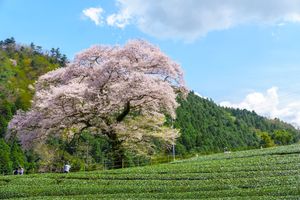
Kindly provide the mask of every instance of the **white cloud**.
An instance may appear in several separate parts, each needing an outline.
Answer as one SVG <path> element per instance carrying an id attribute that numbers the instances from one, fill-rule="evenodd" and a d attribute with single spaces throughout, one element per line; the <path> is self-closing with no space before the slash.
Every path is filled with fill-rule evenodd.
<path id="1" fill-rule="evenodd" d="M 210 0 L 153 0 L 149 1 L 139 0 L 116 0 L 119 8 L 118 12 L 108 16 L 107 23 L 112 26 L 123 28 L 130 23 L 137 25 L 139 29 L 146 33 L 159 38 L 178 38 L 190 41 L 206 35 L 209 31 L 223 30 L 241 24 L 248 23 L 275 24 L 289 22 L 300 22 L 300 0 Z"/>
<path id="2" fill-rule="evenodd" d="M 259 114 L 265 116 L 269 118 L 279 118 L 296 126 L 296 127 L 300 127 L 300 102 L 293 100 L 287 101 L 282 97 L 278 93 L 278 87 L 273 87 L 269 89 L 264 93 L 254 92 L 247 95 L 243 101 L 239 103 L 232 103 L 227 101 L 219 103 L 221 106 L 245 109 L 252 111 L 253 110 Z"/>
<path id="3" fill-rule="evenodd" d="M 91 20 L 97 25 L 100 25 L 102 22 L 102 13 L 104 12 L 102 8 L 100 7 L 92 7 L 90 8 L 84 9 L 82 12 L 84 16 L 88 17 Z"/>
<path id="4" fill-rule="evenodd" d="M 127 9 L 123 9 L 122 11 L 121 9 L 121 12 L 117 14 L 113 14 L 109 15 L 106 19 L 107 24 L 110 26 L 115 26 L 119 28 L 123 28 L 129 24 L 129 19 L 130 21 L 131 16 L 128 10 Z"/>

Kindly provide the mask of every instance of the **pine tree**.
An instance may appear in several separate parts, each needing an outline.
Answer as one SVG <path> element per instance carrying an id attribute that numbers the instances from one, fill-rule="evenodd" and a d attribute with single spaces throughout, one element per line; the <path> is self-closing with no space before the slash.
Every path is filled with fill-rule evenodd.
<path id="1" fill-rule="evenodd" d="M 15 141 L 14 141 L 11 146 L 10 153 L 10 158 L 12 163 L 12 167 L 15 168 L 20 167 L 18 166 L 24 167 L 25 161 L 25 157 L 23 152 L 19 144 Z"/>
<path id="2" fill-rule="evenodd" d="M 4 140 L 5 139 L 0 139 L 0 173 L 3 174 L 10 174 L 12 171 L 12 164 L 10 160 L 10 149 L 9 147 Z"/>

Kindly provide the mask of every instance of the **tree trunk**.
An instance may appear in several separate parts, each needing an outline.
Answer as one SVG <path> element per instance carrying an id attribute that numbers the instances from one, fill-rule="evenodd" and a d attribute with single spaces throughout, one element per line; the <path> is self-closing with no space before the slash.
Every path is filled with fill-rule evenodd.
<path id="1" fill-rule="evenodd" d="M 116 133 L 112 131 L 109 135 L 110 142 L 112 146 L 112 158 L 113 166 L 112 164 L 111 168 L 122 168 L 122 163 L 125 157 L 125 153 L 123 148 L 122 147 L 122 141 L 119 140 Z"/>
<path id="2" fill-rule="evenodd" d="M 112 168 L 122 168 L 124 163 L 125 153 L 124 149 L 122 147 L 122 143 L 117 136 L 117 133 L 113 130 L 109 130 L 111 131 L 107 134 L 110 140 L 110 142 L 112 146 L 112 156 L 113 164 Z M 116 119 L 117 123 L 118 123 L 124 120 L 125 117 L 129 114 L 130 110 L 130 101 L 128 101 L 124 106 L 123 112 L 119 114 Z"/>

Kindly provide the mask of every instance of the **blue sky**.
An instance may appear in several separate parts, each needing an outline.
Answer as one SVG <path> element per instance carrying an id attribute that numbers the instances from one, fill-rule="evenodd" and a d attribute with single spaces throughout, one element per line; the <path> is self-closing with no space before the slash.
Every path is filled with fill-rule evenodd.
<path id="1" fill-rule="evenodd" d="M 13 36 L 18 42 L 27 44 L 33 42 L 47 49 L 58 46 L 71 60 L 77 52 L 94 44 L 124 44 L 127 40 L 137 38 L 145 39 L 157 45 L 168 55 L 181 64 L 185 74 L 186 82 L 189 88 L 204 96 L 211 98 L 216 102 L 228 106 L 246 108 L 272 118 L 279 117 L 300 127 L 300 38 L 300 0 L 267 0 L 263 1 L 255 0 L 242 0 L 238 1 L 226 0 L 155 0 L 151 1 L 131 0 L 16 0 L 0 0 L 0 40 Z"/>

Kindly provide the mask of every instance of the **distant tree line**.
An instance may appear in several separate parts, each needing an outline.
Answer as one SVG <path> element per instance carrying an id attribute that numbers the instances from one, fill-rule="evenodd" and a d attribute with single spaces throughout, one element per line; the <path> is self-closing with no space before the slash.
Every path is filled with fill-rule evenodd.
<path id="1" fill-rule="evenodd" d="M 4 40 L 0 40 L 0 49 L 5 50 L 10 57 L 13 57 L 15 53 L 17 53 L 29 55 L 39 55 L 43 56 L 52 64 L 57 64 L 61 67 L 65 66 L 68 61 L 67 57 L 66 55 L 61 53 L 59 48 L 51 48 L 51 50 L 44 50 L 41 46 L 37 45 L 36 45 L 32 42 L 29 46 L 25 45 L 17 44 L 13 36 Z"/>

